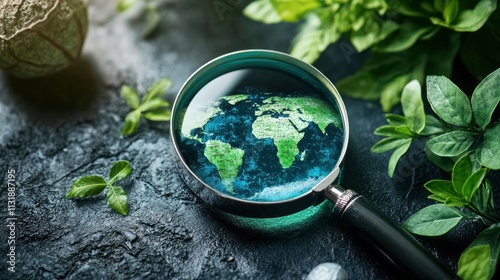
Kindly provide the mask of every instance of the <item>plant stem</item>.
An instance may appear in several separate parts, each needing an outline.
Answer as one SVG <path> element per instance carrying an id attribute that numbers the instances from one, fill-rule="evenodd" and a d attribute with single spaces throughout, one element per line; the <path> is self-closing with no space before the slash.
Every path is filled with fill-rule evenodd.
<path id="1" fill-rule="evenodd" d="M 488 221 L 491 224 L 500 223 L 500 220 L 487 214 L 483 213 L 473 205 L 470 204 L 465 207 L 467 208 L 476 214 L 484 220 Z"/>

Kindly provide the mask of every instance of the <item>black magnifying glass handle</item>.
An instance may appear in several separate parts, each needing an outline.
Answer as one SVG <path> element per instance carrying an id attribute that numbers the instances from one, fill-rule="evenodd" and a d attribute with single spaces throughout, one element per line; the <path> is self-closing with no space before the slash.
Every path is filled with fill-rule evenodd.
<path id="1" fill-rule="evenodd" d="M 345 190 L 337 186 L 331 186 L 326 190 L 325 195 L 328 199 L 335 203 L 334 213 L 357 234 L 373 245 L 405 274 L 411 277 L 421 279 L 458 279 L 453 272 L 438 260 L 419 243 L 405 230 L 394 221 L 382 212 L 364 197 L 351 190 Z"/>

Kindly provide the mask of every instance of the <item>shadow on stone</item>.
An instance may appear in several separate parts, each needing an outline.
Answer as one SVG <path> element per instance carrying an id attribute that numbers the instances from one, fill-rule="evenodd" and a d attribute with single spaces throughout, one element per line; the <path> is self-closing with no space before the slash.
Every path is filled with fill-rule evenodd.
<path id="1" fill-rule="evenodd" d="M 92 61 L 88 57 L 83 57 L 66 69 L 51 76 L 47 77 L 31 79 L 21 79 L 8 75 L 4 77 L 8 91 L 19 106 L 19 110 L 25 113 L 31 118 L 41 121 L 51 122 L 52 119 L 67 120 L 73 118 L 79 114 L 90 110 L 97 101 L 98 91 L 98 87 L 101 82 Z"/>

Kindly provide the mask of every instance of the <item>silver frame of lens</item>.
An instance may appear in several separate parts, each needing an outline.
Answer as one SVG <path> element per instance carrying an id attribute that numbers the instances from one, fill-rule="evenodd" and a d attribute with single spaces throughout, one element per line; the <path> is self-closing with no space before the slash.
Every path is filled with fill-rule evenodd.
<path id="1" fill-rule="evenodd" d="M 180 90 L 173 105 L 170 126 L 170 135 L 175 153 L 178 157 L 177 168 L 182 179 L 195 194 L 208 204 L 222 211 L 246 217 L 277 217 L 292 214 L 322 202 L 325 198 L 324 193 L 325 189 L 337 180 L 347 148 L 349 136 L 349 126 L 347 113 L 342 98 L 335 87 L 321 72 L 311 65 L 286 54 L 276 51 L 255 49 L 233 52 L 214 59 L 202 66 L 189 77 Z M 300 75 L 304 82 L 309 83 L 306 79 L 313 79 L 324 88 L 323 92 L 328 92 L 331 102 L 336 101 L 342 117 L 344 132 L 344 140 L 340 156 L 334 169 L 319 183 L 302 195 L 290 199 L 273 202 L 260 202 L 244 200 L 227 195 L 213 188 L 202 181 L 187 165 L 178 147 L 176 132 L 178 131 L 179 122 L 185 103 L 189 103 L 201 88 L 216 77 L 232 71 L 252 67 L 259 67 L 288 72 L 295 76 Z M 288 67 L 289 71 L 277 67 L 277 64 Z"/>

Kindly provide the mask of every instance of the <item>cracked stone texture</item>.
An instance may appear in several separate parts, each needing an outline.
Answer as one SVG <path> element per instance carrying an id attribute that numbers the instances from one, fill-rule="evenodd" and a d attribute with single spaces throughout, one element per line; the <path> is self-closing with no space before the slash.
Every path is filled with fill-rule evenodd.
<path id="1" fill-rule="evenodd" d="M 191 193 L 174 170 L 175 157 L 171 150 L 168 123 L 150 123 L 142 121 L 136 135 L 124 138 L 118 136 L 124 118 L 129 109 L 119 96 L 119 88 L 126 83 L 144 92 L 151 83 L 162 77 L 170 77 L 175 82 L 166 95 L 171 102 L 184 81 L 202 64 L 222 54 L 239 49 L 262 48 L 286 51 L 296 29 L 294 25 L 281 24 L 269 26 L 251 21 L 240 15 L 246 1 L 219 16 L 210 1 L 159 1 L 161 25 L 148 39 L 141 38 L 141 13 L 139 8 L 120 16 L 113 11 L 114 1 L 91 0 L 89 4 L 90 27 L 81 59 L 65 71 L 48 78 L 32 80 L 21 80 L 0 73 L 0 152 L 1 196 L 0 279 L 157 279 L 304 279 L 315 266 L 324 262 L 336 262 L 344 267 L 352 279 L 398 279 L 395 269 L 347 229 L 336 223 L 328 209 L 298 228 L 269 232 L 241 226 L 206 206 Z M 414 146 L 399 164 L 394 180 L 389 178 L 386 171 L 389 154 L 377 155 L 368 150 L 379 138 L 372 134 L 373 130 L 384 123 L 382 112 L 378 103 L 345 98 L 351 126 L 351 137 L 346 160 L 344 185 L 363 194 L 396 221 L 401 222 L 419 209 L 432 203 L 422 185 L 428 180 L 447 176 L 426 160 L 421 148 Z M 80 176 L 91 174 L 107 175 L 112 164 L 119 159 L 130 160 L 133 170 L 131 175 L 121 183 L 129 197 L 129 215 L 124 217 L 112 211 L 106 204 L 104 195 L 77 201 L 64 199 L 64 195 L 73 181 Z M 476 222 L 465 222 L 444 237 L 417 239 L 441 260 L 455 270 L 460 254 L 483 228 Z M 356 70 L 365 56 L 354 53 L 344 57 L 345 45 L 341 43 L 328 48 L 315 65 L 334 81 Z M 7 234 L 6 224 L 7 172 L 10 168 L 16 170 L 16 273 L 6 271 Z M 498 186 L 499 178 L 492 178 L 494 187 Z M 495 188 L 497 201 L 500 192 Z"/>

